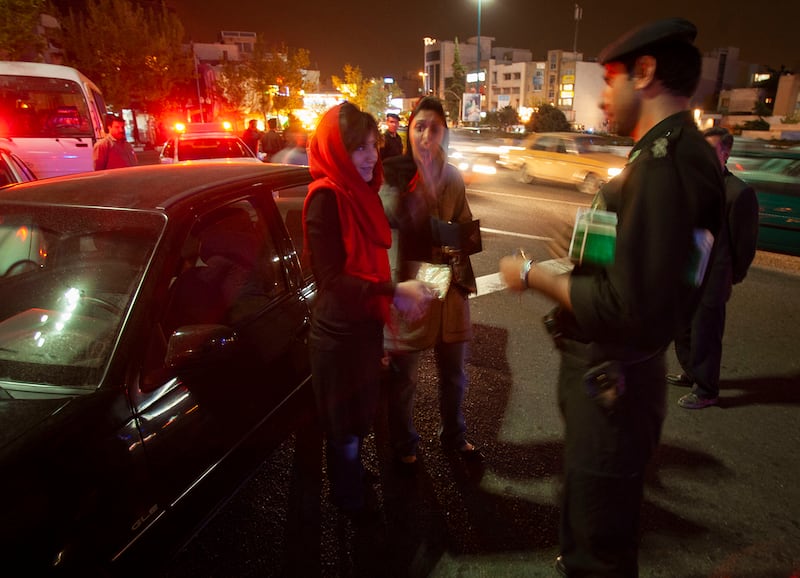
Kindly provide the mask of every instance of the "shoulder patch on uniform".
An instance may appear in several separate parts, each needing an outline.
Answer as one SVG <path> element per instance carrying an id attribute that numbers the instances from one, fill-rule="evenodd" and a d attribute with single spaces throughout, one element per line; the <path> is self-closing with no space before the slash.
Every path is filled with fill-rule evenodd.
<path id="1" fill-rule="evenodd" d="M 655 140 L 652 147 L 652 153 L 654 158 L 661 158 L 666 156 L 667 154 L 669 143 L 667 139 L 663 137 Z"/>

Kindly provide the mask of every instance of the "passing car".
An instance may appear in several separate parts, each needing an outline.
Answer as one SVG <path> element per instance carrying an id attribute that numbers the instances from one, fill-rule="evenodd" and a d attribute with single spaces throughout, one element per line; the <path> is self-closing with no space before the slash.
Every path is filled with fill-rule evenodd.
<path id="1" fill-rule="evenodd" d="M 0 535 L 0 554 L 5 569 L 24 569 L 23 575 L 111 576 L 144 564 L 152 572 L 156 558 L 149 553 L 179 547 L 293 429 L 313 418 L 307 338 L 315 288 L 312 275 L 302 268 L 289 228 L 297 235 L 301 206 L 311 178 L 307 168 L 234 162 L 216 165 L 157 165 L 42 180 L 0 189 L 0 234 L 7 238 L 0 284 L 0 493 L 5 498 Z"/>
<path id="2" fill-rule="evenodd" d="M 727 163 L 728 169 L 755 189 L 759 203 L 759 226 L 758 249 L 795 255 L 800 255 L 800 150 L 786 149 L 771 149 L 773 150 L 748 151 L 734 150 Z"/>
<path id="3" fill-rule="evenodd" d="M 160 154 L 160 163 L 169 164 L 181 162 L 216 161 L 221 161 L 233 159 L 249 162 L 261 162 L 256 152 L 251 150 L 240 137 L 234 134 L 227 123 L 195 123 L 197 124 L 181 125 L 169 139 L 163 145 Z"/>
<path id="4" fill-rule="evenodd" d="M 8 148 L 0 146 L 0 187 L 11 184 L 36 180 L 36 176 L 23 160 Z"/>
<path id="5" fill-rule="evenodd" d="M 620 147 L 604 136 L 580 133 L 554 132 L 552 133 L 537 133 L 528 138 L 520 147 L 509 150 L 502 160 L 506 167 L 519 171 L 519 180 L 528 184 L 539 181 L 573 185 L 581 192 L 594 195 L 603 184 L 621 172 L 626 162 L 626 158 Z"/>

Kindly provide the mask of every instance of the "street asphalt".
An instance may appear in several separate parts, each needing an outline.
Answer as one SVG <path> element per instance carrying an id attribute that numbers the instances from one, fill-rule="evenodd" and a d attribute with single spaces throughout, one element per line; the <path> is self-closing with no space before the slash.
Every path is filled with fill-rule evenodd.
<path id="1" fill-rule="evenodd" d="M 465 404 L 470 440 L 479 445 L 485 457 L 481 464 L 470 464 L 442 452 L 437 440 L 438 418 L 435 367 L 431 355 L 424 356 L 417 399 L 416 425 L 421 436 L 421 469 L 415 477 L 405 477 L 392 465 L 383 410 L 365 447 L 366 464 L 377 476 L 375 491 L 380 517 L 356 524 L 329 505 L 320 438 L 307 428 L 288 439 L 161 574 L 162 578 L 195 577 L 347 576 L 518 577 L 556 576 L 551 564 L 558 553 L 558 497 L 561 478 L 562 426 L 554 398 L 558 357 L 539 320 L 551 305 L 539 295 L 512 296 L 501 290 L 472 300 L 474 331 L 469 368 L 470 387 Z M 773 269 L 771 255 L 760 253 L 746 281 L 735 288 L 729 307 L 722 371 L 721 405 L 697 411 L 679 409 L 676 401 L 687 389 L 669 386 L 669 409 L 660 446 L 648 473 L 641 519 L 640 571 L 642 577 L 719 578 L 797 578 L 800 574 L 800 427 L 800 357 L 798 353 L 800 275 L 796 274 L 800 258 L 789 258 L 793 271 Z M 671 349 L 668 355 L 671 371 L 678 368 Z"/>

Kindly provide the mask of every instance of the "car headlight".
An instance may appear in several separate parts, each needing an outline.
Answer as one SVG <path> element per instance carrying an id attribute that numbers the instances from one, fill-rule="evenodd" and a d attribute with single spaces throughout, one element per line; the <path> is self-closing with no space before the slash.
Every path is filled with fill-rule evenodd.
<path id="1" fill-rule="evenodd" d="M 622 168 L 619 168 L 615 167 L 613 168 L 609 168 L 607 171 L 608 177 L 611 178 L 615 177 L 618 175 L 622 172 Z"/>

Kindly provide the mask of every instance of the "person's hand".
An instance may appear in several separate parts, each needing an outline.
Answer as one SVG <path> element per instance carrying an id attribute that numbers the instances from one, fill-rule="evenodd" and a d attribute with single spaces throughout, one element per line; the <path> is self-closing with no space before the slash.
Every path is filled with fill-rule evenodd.
<path id="1" fill-rule="evenodd" d="M 434 297 L 431 285 L 420 281 L 411 279 L 397 284 L 395 291 L 393 303 L 396 309 L 409 321 L 415 321 L 424 316 L 427 311 L 430 302 Z"/>
<path id="2" fill-rule="evenodd" d="M 522 269 L 527 260 L 520 254 L 515 256 L 508 256 L 502 257 L 499 263 L 499 274 L 509 290 L 516 292 L 523 292 L 526 288 L 522 283 L 521 275 Z"/>

